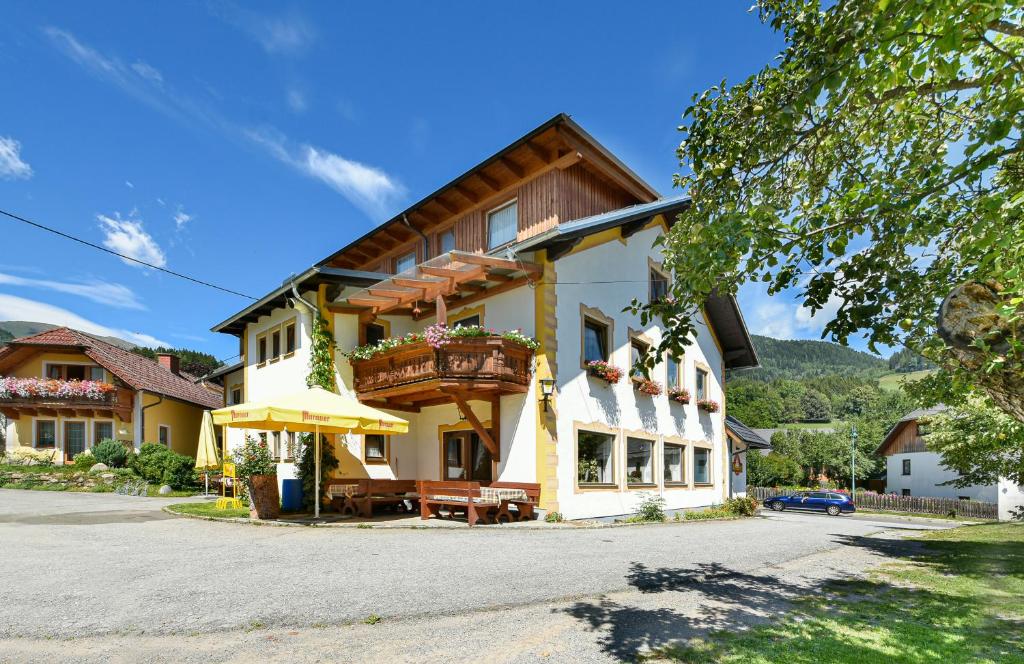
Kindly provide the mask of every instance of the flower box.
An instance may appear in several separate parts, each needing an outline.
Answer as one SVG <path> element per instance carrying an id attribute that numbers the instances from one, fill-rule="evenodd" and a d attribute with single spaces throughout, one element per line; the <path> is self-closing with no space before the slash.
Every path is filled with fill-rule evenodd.
<path id="1" fill-rule="evenodd" d="M 28 378 L 0 377 L 0 400 L 45 399 L 107 402 L 113 400 L 117 389 L 115 385 L 99 381 L 79 380 L 64 380 L 40 378 Z"/>
<path id="2" fill-rule="evenodd" d="M 652 396 L 658 396 L 662 394 L 663 388 L 661 384 L 657 381 L 644 378 L 636 378 L 634 381 L 634 388 L 639 392 Z"/>
<path id="3" fill-rule="evenodd" d="M 623 375 L 623 370 L 608 363 L 603 361 L 591 361 L 586 365 L 590 374 L 605 381 L 610 384 L 614 384 L 619 382 Z"/>
<path id="4" fill-rule="evenodd" d="M 668 390 L 668 395 L 670 399 L 678 403 L 685 405 L 690 403 L 691 396 L 689 392 L 686 388 L 676 387 L 670 387 Z"/>
<path id="5" fill-rule="evenodd" d="M 720 406 L 718 402 L 713 400 L 707 399 L 697 400 L 697 405 L 700 409 L 705 411 L 709 413 L 715 413 L 720 410 Z"/>

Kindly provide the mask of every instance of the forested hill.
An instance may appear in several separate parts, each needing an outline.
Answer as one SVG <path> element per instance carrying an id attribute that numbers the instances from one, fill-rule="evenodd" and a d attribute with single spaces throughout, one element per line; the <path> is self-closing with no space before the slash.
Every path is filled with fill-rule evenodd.
<path id="1" fill-rule="evenodd" d="M 732 373 L 729 377 L 769 381 L 782 378 L 794 379 L 833 374 L 853 375 L 876 378 L 889 370 L 888 361 L 874 355 L 830 342 L 811 340 L 781 340 L 758 335 L 751 335 L 760 363 L 760 368 L 740 370 Z"/>

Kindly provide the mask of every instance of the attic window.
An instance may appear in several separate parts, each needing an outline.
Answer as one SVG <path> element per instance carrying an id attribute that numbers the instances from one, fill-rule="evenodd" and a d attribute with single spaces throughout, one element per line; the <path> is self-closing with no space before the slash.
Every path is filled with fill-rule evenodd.
<path id="1" fill-rule="evenodd" d="M 416 264 L 416 256 L 415 252 L 411 252 L 402 256 L 401 256 L 396 259 L 395 268 L 395 273 L 401 273 L 414 268 Z"/>
<path id="2" fill-rule="evenodd" d="M 487 217 L 488 233 L 488 249 L 494 249 L 507 244 L 515 240 L 517 231 L 518 220 L 517 207 L 517 201 L 514 200 L 488 213 Z"/>

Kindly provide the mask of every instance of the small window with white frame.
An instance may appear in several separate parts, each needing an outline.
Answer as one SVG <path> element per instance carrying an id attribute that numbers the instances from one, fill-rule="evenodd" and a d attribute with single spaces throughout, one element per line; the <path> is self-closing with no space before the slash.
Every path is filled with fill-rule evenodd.
<path id="1" fill-rule="evenodd" d="M 413 251 L 396 258 L 395 265 L 395 270 L 396 274 L 402 273 L 410 270 L 416 266 L 416 253 Z"/>
<path id="2" fill-rule="evenodd" d="M 171 447 L 171 428 L 167 425 L 160 424 L 158 427 L 158 442 L 162 445 L 169 448 Z"/>
<path id="3" fill-rule="evenodd" d="M 367 463 L 387 463 L 388 459 L 388 436 L 379 434 L 366 434 L 364 437 L 364 461 Z"/>
<path id="4" fill-rule="evenodd" d="M 516 239 L 518 224 L 517 201 L 513 200 L 487 213 L 488 250 L 492 250 L 510 243 Z"/>

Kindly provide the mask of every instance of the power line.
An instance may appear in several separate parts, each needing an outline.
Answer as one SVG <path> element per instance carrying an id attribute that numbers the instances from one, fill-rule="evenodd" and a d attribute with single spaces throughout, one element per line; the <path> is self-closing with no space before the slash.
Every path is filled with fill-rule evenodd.
<path id="1" fill-rule="evenodd" d="M 196 278 L 128 256 L 61 231 L 30 220 L 7 211 L 0 209 L 0 213 L 10 218 L 40 229 L 104 252 L 142 265 L 191 282 L 254 301 L 259 298 L 236 291 Z"/>

